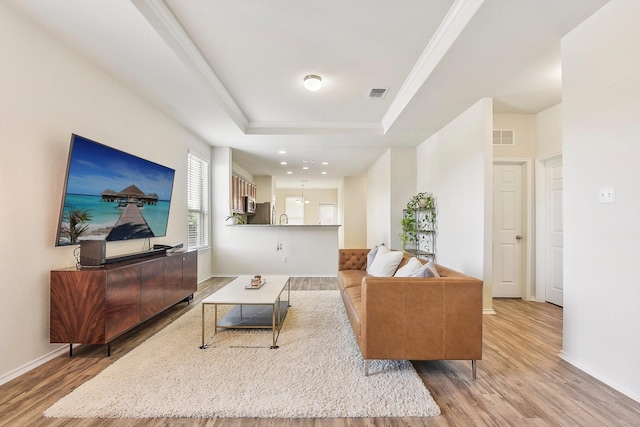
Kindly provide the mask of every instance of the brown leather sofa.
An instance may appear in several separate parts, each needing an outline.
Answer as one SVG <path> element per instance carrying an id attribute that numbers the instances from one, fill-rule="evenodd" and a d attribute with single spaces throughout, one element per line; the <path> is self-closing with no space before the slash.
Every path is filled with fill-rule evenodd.
<path id="1" fill-rule="evenodd" d="M 370 277 L 366 271 L 368 249 L 339 249 L 338 285 L 349 320 L 365 363 L 365 376 L 369 373 L 369 360 L 376 359 L 403 360 L 472 360 L 472 378 L 476 379 L 476 361 L 482 359 L 482 281 L 436 264 L 436 269 L 441 277 L 420 278 L 408 277 Z M 405 264 L 411 256 L 405 253 L 399 268 Z"/>

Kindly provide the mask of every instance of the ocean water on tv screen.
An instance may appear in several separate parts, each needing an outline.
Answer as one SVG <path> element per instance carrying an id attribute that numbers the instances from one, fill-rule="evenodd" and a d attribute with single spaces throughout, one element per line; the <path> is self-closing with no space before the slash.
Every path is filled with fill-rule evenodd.
<path id="1" fill-rule="evenodd" d="M 91 216 L 89 223 L 89 230 L 81 237 L 92 239 L 105 239 L 119 218 L 123 210 L 118 208 L 118 202 L 102 202 L 101 196 L 89 195 L 67 194 L 65 199 L 64 216 L 66 217 L 70 208 L 88 211 Z M 156 237 L 165 236 L 169 212 L 170 202 L 159 200 L 156 205 L 144 205 L 140 210 L 143 217 Z M 60 236 L 60 244 L 68 244 L 69 240 L 67 236 Z"/>

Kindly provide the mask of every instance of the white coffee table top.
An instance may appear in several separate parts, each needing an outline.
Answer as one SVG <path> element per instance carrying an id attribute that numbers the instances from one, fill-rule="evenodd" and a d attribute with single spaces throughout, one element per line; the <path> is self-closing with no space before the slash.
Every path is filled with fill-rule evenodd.
<path id="1" fill-rule="evenodd" d="M 273 304 L 276 302 L 289 280 L 289 276 L 262 276 L 262 279 L 266 281 L 264 285 L 258 289 L 245 289 L 245 286 L 250 285 L 252 276 L 247 275 L 245 276 L 240 276 L 222 288 L 202 300 L 202 304 Z"/>

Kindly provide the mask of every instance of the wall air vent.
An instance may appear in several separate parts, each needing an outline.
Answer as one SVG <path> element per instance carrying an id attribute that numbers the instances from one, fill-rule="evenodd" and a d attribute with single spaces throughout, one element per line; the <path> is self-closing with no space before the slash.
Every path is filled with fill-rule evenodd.
<path id="1" fill-rule="evenodd" d="M 493 145 L 515 145 L 514 136 L 514 129 L 493 129 Z"/>
<path id="2" fill-rule="evenodd" d="M 386 88 L 371 88 L 368 93 L 367 96 L 368 99 L 380 100 L 384 98 L 386 94 L 388 89 Z"/>

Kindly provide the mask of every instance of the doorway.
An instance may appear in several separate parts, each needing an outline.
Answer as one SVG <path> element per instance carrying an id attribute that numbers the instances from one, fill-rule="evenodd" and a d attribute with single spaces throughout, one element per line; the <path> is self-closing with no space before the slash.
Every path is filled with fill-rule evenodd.
<path id="1" fill-rule="evenodd" d="M 492 238 L 493 264 L 493 270 L 492 297 L 497 298 L 513 298 L 530 299 L 531 255 L 531 224 L 531 172 L 530 159 L 503 159 L 494 161 L 493 170 L 493 234 Z"/>
<path id="2" fill-rule="evenodd" d="M 538 166 L 538 180 L 537 187 L 539 195 L 538 200 L 538 239 L 537 262 L 538 266 L 536 274 L 537 282 L 537 300 L 549 302 L 562 307 L 563 303 L 563 172 L 561 155 L 539 161 Z"/>

